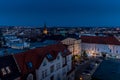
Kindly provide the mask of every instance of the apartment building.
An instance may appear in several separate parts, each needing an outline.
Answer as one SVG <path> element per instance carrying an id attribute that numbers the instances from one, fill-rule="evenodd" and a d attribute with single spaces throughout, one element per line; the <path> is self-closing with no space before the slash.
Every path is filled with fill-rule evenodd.
<path id="1" fill-rule="evenodd" d="M 111 57 L 120 58 L 120 43 L 118 39 L 113 36 L 81 36 L 81 42 L 82 40 L 81 48 L 82 46 L 82 51 L 86 51 L 87 52 L 89 56 L 100 56 L 103 54 L 101 53 L 106 53 L 106 55 Z"/>
<path id="2" fill-rule="evenodd" d="M 14 54 L 14 56 L 16 60 L 16 62 L 19 67 L 21 74 L 21 79 L 24 80 L 74 80 L 74 69 L 72 65 L 72 55 L 66 47 L 66 46 L 60 43 L 61 44 L 57 44 L 44 47 L 40 48 L 33 49 L 19 54 Z"/>

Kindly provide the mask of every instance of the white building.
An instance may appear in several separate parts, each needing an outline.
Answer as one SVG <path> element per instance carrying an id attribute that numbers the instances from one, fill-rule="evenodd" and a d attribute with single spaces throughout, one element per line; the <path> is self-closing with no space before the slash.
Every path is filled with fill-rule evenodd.
<path id="1" fill-rule="evenodd" d="M 15 37 L 17 36 L 11 35 L 6 35 L 5 38 L 6 42 L 6 46 L 7 46 L 14 49 L 22 49 L 30 47 L 30 43 L 28 43 L 24 41 L 19 38 Z"/>
<path id="2" fill-rule="evenodd" d="M 63 44 L 55 44 L 57 45 L 46 46 L 46 47 L 34 49 L 20 54 L 15 54 L 15 57 L 18 64 L 20 68 L 21 72 L 22 76 L 23 75 L 21 79 L 27 79 L 29 80 L 29 76 L 31 78 L 34 78 L 34 76 L 35 75 L 35 79 L 37 80 L 74 80 L 74 68 L 72 66 L 72 55 Z M 26 68 L 26 63 L 31 63 L 27 66 Z M 23 56 L 27 56 L 25 57 L 23 59 Z M 24 75 L 28 75 L 28 76 L 24 76 Z M 31 79 L 31 80 L 35 80 L 33 79 Z M 35 72 L 35 74 L 34 74 L 33 73 Z"/>
<path id="3" fill-rule="evenodd" d="M 73 54 L 71 55 L 80 55 L 81 51 L 81 40 L 79 38 L 78 40 L 74 38 L 67 38 L 61 41 L 61 42 L 66 45 L 68 46 L 68 50 Z"/>
<path id="4" fill-rule="evenodd" d="M 89 54 L 87 55 L 97 56 L 97 55 L 101 56 L 101 53 L 107 53 L 108 56 L 120 58 L 120 44 L 119 40 L 114 37 L 105 36 L 107 37 L 99 36 L 81 36 L 82 46 L 81 44 L 82 50 L 83 51 L 85 51 Z"/>

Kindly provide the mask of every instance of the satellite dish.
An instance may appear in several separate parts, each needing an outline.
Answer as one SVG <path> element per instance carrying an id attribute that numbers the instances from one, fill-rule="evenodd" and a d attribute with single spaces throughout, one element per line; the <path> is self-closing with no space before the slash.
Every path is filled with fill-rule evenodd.
<path id="1" fill-rule="evenodd" d="M 33 80 L 33 74 L 30 73 L 27 78 L 27 80 Z"/>

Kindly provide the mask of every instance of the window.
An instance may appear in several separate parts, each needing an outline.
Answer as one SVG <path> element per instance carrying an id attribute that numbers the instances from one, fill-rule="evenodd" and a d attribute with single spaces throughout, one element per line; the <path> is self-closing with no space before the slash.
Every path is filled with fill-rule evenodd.
<path id="1" fill-rule="evenodd" d="M 7 73 L 11 73 L 11 71 L 9 67 L 6 67 L 6 69 Z"/>
<path id="2" fill-rule="evenodd" d="M 64 77 L 66 74 L 66 70 L 64 69 L 62 74 L 63 74 Z"/>
<path id="3" fill-rule="evenodd" d="M 51 54 L 47 54 L 47 58 L 49 59 L 53 59 L 52 55 Z"/>
<path id="4" fill-rule="evenodd" d="M 42 76 L 43 80 L 45 77 L 45 73 L 46 72 L 42 71 Z"/>
<path id="5" fill-rule="evenodd" d="M 50 71 L 51 73 L 54 72 L 54 66 L 53 64 L 50 68 Z"/>
<path id="6" fill-rule="evenodd" d="M 47 77 L 47 69 L 43 71 L 42 72 L 42 78 L 45 79 L 43 78 Z"/>
<path id="7" fill-rule="evenodd" d="M 70 60 L 68 55 L 67 57 L 67 61 L 69 61 Z"/>
<path id="8" fill-rule="evenodd" d="M 45 71 L 45 77 L 47 77 L 47 68 Z"/>
<path id="9" fill-rule="evenodd" d="M 65 58 L 64 56 L 62 63 L 63 61 L 63 66 L 65 63 Z"/>
<path id="10" fill-rule="evenodd" d="M 115 52 L 118 53 L 118 50 Z"/>
<path id="11" fill-rule="evenodd" d="M 43 63 L 43 66 L 47 65 L 46 59 Z"/>
<path id="12" fill-rule="evenodd" d="M 27 66 L 29 69 L 33 68 L 33 66 L 32 62 L 27 62 Z"/>
<path id="13" fill-rule="evenodd" d="M 56 70 L 60 69 L 61 68 L 60 63 L 57 63 L 56 66 Z"/>
<path id="14" fill-rule="evenodd" d="M 3 76 L 7 74 L 6 70 L 4 69 L 6 68 L 3 68 L 1 69 L 2 73 Z"/>

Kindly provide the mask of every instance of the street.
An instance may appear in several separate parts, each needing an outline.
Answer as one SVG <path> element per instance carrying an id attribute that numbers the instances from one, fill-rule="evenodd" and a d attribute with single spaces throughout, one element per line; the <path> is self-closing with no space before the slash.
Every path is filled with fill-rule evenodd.
<path id="1" fill-rule="evenodd" d="M 88 68 L 90 64 L 94 62 L 95 62 L 96 59 L 91 59 L 84 62 L 85 63 L 79 64 L 77 67 L 76 65 L 75 74 L 75 80 L 90 80 L 91 79 L 91 75 L 92 75 L 99 65 L 99 64 L 94 67 L 93 70 L 90 71 L 90 75 L 86 74 L 84 74 L 82 73 L 86 70 L 87 66 Z"/>

